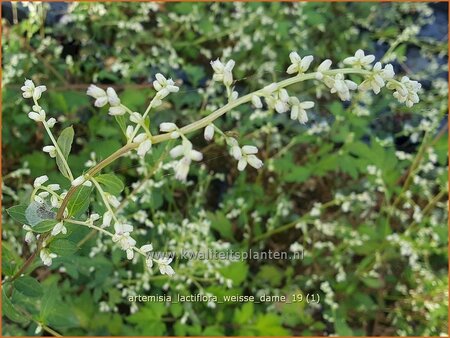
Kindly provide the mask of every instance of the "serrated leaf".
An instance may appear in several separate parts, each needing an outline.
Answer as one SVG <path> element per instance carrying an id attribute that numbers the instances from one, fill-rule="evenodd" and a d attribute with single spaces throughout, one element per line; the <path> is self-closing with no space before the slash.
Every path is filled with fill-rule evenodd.
<path id="1" fill-rule="evenodd" d="M 102 185 L 104 186 L 104 190 L 109 193 L 113 195 L 118 195 L 122 192 L 124 188 L 124 184 L 120 178 L 113 174 L 103 174 L 98 176 L 94 178 Z"/>
<path id="2" fill-rule="evenodd" d="M 89 206 L 89 198 L 92 191 L 92 187 L 80 186 L 76 191 L 69 201 L 67 206 L 68 212 L 68 217 L 76 217 L 80 215 L 86 211 Z"/>
<path id="3" fill-rule="evenodd" d="M 53 227 L 59 222 L 56 220 L 45 220 L 38 223 L 38 224 L 32 227 L 32 230 L 35 232 L 40 233 L 44 233 L 49 231 L 53 229 Z"/>
<path id="4" fill-rule="evenodd" d="M 14 322 L 23 324 L 28 322 L 28 319 L 21 314 L 17 310 L 14 306 L 11 301 L 6 294 L 5 289 L 6 288 L 2 287 L 2 314 L 3 314 L 9 319 Z"/>
<path id="5" fill-rule="evenodd" d="M 10 208 L 6 210 L 9 216 L 16 221 L 21 224 L 29 224 L 28 219 L 27 221 L 26 215 L 25 213 L 28 206 L 26 205 L 15 205 L 17 206 L 10 207 Z"/>
<path id="6" fill-rule="evenodd" d="M 75 243 L 71 242 L 70 240 L 64 239 L 56 239 L 51 242 L 49 246 L 50 251 L 54 252 L 55 253 L 59 256 L 66 256 L 74 254 L 78 249 Z"/>
<path id="7" fill-rule="evenodd" d="M 19 278 L 14 282 L 14 288 L 15 286 L 16 290 L 25 295 L 31 297 L 39 297 L 43 295 L 43 292 L 42 287 L 39 282 L 35 279 L 29 276 L 23 276 Z"/>
<path id="8" fill-rule="evenodd" d="M 70 176 L 64 164 L 64 160 L 67 161 L 68 157 L 70 153 L 74 137 L 74 131 L 72 126 L 64 129 L 58 138 L 57 143 L 63 155 L 64 159 L 63 160 L 57 152 L 56 161 L 57 165 L 62 174 L 67 178 L 70 179 Z"/>

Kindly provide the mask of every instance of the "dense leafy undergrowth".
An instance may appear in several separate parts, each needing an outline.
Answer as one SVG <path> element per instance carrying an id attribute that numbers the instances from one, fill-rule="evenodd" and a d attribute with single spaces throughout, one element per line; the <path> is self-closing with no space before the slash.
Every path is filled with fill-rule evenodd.
<path id="1" fill-rule="evenodd" d="M 401 3 L 78 3 L 70 4 L 2 3 L 3 10 L 2 213 L 3 335 L 63 334 L 75 335 L 438 335 L 447 332 L 447 121 L 447 4 Z M 151 83 L 159 72 L 178 80 L 179 92 L 166 98 L 151 114 L 150 132 L 157 134 L 160 123 L 170 121 L 181 127 L 208 115 L 226 103 L 227 90 L 213 82 L 210 60 L 235 60 L 233 89 L 246 94 L 285 78 L 291 51 L 337 62 L 362 49 L 394 67 L 396 73 L 421 81 L 420 102 L 412 107 L 400 104 L 389 94 L 374 96 L 360 90 L 344 103 L 324 85 L 304 82 L 291 86 L 289 92 L 316 103 L 308 112 L 309 122 L 302 124 L 267 109 L 241 105 L 214 122 L 222 131 L 246 144 L 256 144 L 263 168 L 239 171 L 224 142 L 207 143 L 201 132 L 189 136 L 194 148 L 203 152 L 203 160 L 191 164 L 187 183 L 175 180 L 169 151 L 175 140 L 153 146 L 145 158 L 132 154 L 121 158 L 103 171 L 120 200 L 117 214 L 133 223 L 138 245 L 150 243 L 159 251 L 207 250 L 245 252 L 256 251 L 303 252 L 303 259 L 191 260 L 178 258 L 173 261 L 174 276 L 147 269 L 139 259 L 127 260 L 109 237 L 78 225 L 65 223 L 68 231 L 48 248 L 57 254 L 49 268 L 35 259 L 23 276 L 9 282 L 36 248 L 36 242 L 26 243 L 22 224 L 5 212 L 10 206 L 29 204 L 35 178 L 46 174 L 51 182 L 69 190 L 70 184 L 42 147 L 51 144 L 42 126 L 27 118 L 32 104 L 23 100 L 20 89 L 26 77 L 49 87 L 39 102 L 50 117 L 56 117 L 55 135 L 73 124 L 75 136 L 68 162 L 76 177 L 120 148 L 126 141 L 122 130 L 105 108 L 94 108 L 85 92 L 91 82 L 114 88 L 124 105 L 142 114 L 155 92 Z M 185 296 L 196 294 L 207 296 L 286 296 L 291 302 L 271 300 L 256 302 L 129 301 L 136 295 Z M 106 212 L 101 196 L 91 192 L 89 211 Z M 319 302 L 307 302 L 318 294 Z"/>

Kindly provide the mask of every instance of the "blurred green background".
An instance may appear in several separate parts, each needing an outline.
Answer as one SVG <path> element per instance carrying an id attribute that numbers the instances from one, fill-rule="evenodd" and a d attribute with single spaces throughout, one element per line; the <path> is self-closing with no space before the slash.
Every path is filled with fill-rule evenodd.
<path id="1" fill-rule="evenodd" d="M 152 132 L 163 120 L 185 125 L 211 113 L 226 102 L 223 88 L 210 82 L 213 73 L 208 61 L 218 58 L 235 60 L 236 91 L 243 94 L 284 78 L 290 51 L 314 55 L 316 62 L 330 57 L 334 66 L 360 48 L 385 63 L 392 63 L 399 76 L 406 75 L 422 83 L 421 102 L 410 109 L 397 102 L 387 90 L 376 96 L 365 93 L 355 94 L 352 101 L 344 104 L 324 87 L 309 82 L 290 87 L 290 93 L 317 102 L 304 127 L 282 115 L 272 116 L 248 106 L 239 107 L 216 122 L 224 130 L 233 131 L 240 141 L 257 145 L 265 165 L 263 170 L 239 172 L 224 143 L 207 144 L 200 133 L 189 136 L 195 147 L 204 153 L 204 161 L 191 167 L 190 178 L 193 184 L 184 185 L 174 180 L 165 144 L 157 145 L 143 162 L 132 157 L 123 158 L 104 171 L 116 173 L 126 184 L 122 213 L 139 230 L 138 243 L 152 242 L 156 250 L 247 250 L 304 251 L 304 260 L 175 261 L 175 278 L 144 272 L 140 263 L 127 262 L 122 251 L 114 248 L 108 238 L 88 235 L 89 230 L 73 226 L 66 237 L 77 249 L 55 259 L 51 269 L 36 262 L 24 283 L 36 291 L 15 290 L 3 303 L 3 335 L 33 335 L 39 322 L 62 335 L 394 335 L 437 336 L 448 331 L 447 224 L 447 58 L 448 20 L 446 3 L 34 3 L 2 3 L 2 121 L 2 187 L 2 277 L 13 275 L 33 249 L 23 242 L 25 231 L 3 211 L 10 206 L 28 202 L 34 178 L 45 174 L 68 189 L 68 183 L 58 172 L 54 161 L 40 150 L 49 142 L 44 130 L 26 116 L 32 107 L 21 96 L 20 88 L 26 77 L 49 88 L 40 101 L 49 116 L 57 118 L 56 132 L 73 124 L 76 137 L 69 163 L 76 175 L 118 149 L 126 139 L 106 108 L 96 109 L 85 93 L 90 82 L 114 87 L 125 105 L 142 113 L 154 93 L 151 83 L 158 71 L 182 82 L 181 90 L 150 115 Z M 195 294 L 218 295 L 303 295 L 303 301 L 211 304 L 200 303 L 128 302 L 129 295 Z M 319 294 L 320 302 L 314 305 L 305 301 L 307 294 Z M 91 211 L 102 211 L 101 202 L 93 196 Z"/>

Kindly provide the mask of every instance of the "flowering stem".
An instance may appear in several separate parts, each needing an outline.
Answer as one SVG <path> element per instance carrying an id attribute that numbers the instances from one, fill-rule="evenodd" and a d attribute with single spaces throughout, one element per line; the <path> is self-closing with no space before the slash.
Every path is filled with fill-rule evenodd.
<path id="1" fill-rule="evenodd" d="M 250 102 L 253 95 L 261 95 L 264 93 L 264 89 L 260 89 L 230 102 L 207 116 L 199 120 L 179 129 L 181 134 L 185 134 L 193 132 L 203 128 L 213 122 L 218 118 L 236 107 L 246 103 Z M 88 176 L 92 177 L 115 160 L 133 149 L 137 148 L 140 144 L 131 142 L 116 151 L 107 158 L 90 169 L 87 173 Z M 317 73 L 313 71 L 313 73 L 301 74 L 284 80 L 277 83 L 277 88 L 282 88 L 307 80 L 315 79 Z M 364 69 L 344 68 L 342 69 L 336 69 L 323 72 L 323 74 L 330 75 L 335 75 L 339 73 L 346 74 L 354 74 L 367 75 L 373 72 Z M 57 213 L 56 219 L 60 221 L 63 217 L 63 213 L 71 196 L 75 193 L 78 187 L 72 186 L 65 197 Z M 164 133 L 152 137 L 152 143 L 155 144 L 166 141 L 171 139 L 171 133 Z M 143 116 L 145 119 L 152 107 L 156 98 L 156 95 L 150 103 Z M 132 140 L 137 133 L 140 127 L 139 125 L 134 129 Z"/>
<path id="2" fill-rule="evenodd" d="M 81 225 L 94 229 L 112 238 L 113 236 L 114 238 L 114 234 L 100 227 L 96 226 L 91 223 L 74 220 L 70 219 L 71 220 L 65 220 L 66 222 L 74 224 Z M 147 259 L 147 255 L 137 247 L 133 246 L 132 249 L 138 253 L 146 257 Z"/>
<path id="3" fill-rule="evenodd" d="M 207 116 L 199 120 L 181 128 L 180 127 L 180 132 L 184 134 L 190 133 L 205 127 L 229 111 L 245 103 L 251 102 L 252 95 L 260 95 L 264 93 L 264 89 L 260 89 L 230 102 Z M 312 72 L 314 73 L 301 74 L 276 83 L 278 88 L 278 89 L 290 86 L 290 85 L 307 80 L 315 79 L 317 72 Z M 367 75 L 373 73 L 370 71 L 361 69 L 347 68 L 342 69 L 336 69 L 323 72 L 323 74 L 330 75 L 335 75 L 339 73 L 346 74 L 356 74 Z M 165 141 L 171 138 L 170 133 L 153 136 L 152 143 L 154 144 Z"/>
<path id="4" fill-rule="evenodd" d="M 145 120 L 145 119 L 148 115 L 150 111 L 153 106 L 154 103 L 157 98 L 157 96 L 155 96 L 151 101 L 148 106 L 146 110 L 143 115 L 142 119 Z M 130 141 L 132 141 L 137 134 L 141 126 L 139 123 L 135 128 L 133 132 L 131 138 L 130 136 Z"/>
<path id="5" fill-rule="evenodd" d="M 116 222 L 118 223 L 118 221 L 113 210 L 112 209 L 109 202 L 108 201 L 104 191 L 103 190 L 98 182 L 93 178 L 89 179 L 93 182 L 99 193 L 106 207 L 111 214 L 115 221 Z"/>
<path id="6" fill-rule="evenodd" d="M 100 227 L 99 227 L 87 222 L 78 221 L 76 220 L 68 219 L 64 221 L 73 224 L 82 225 L 96 230 L 110 237 L 113 237 L 113 234 L 106 230 Z"/>

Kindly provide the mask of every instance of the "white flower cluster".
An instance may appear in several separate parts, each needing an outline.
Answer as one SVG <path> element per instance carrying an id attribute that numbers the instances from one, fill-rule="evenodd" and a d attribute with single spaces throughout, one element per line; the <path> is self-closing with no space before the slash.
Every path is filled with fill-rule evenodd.
<path id="1" fill-rule="evenodd" d="M 263 162 L 255 155 L 259 152 L 257 146 L 247 145 L 240 147 L 237 140 L 233 138 L 229 137 L 227 140 L 228 145 L 231 147 L 230 150 L 231 154 L 238 162 L 238 171 L 242 171 L 246 168 L 247 164 L 248 164 L 256 169 L 260 169 L 263 165 Z"/>
<path id="2" fill-rule="evenodd" d="M 120 99 L 115 91 L 112 87 L 108 87 L 106 91 L 98 86 L 91 84 L 88 88 L 86 94 L 96 99 L 94 103 L 95 107 L 102 107 L 109 103 L 110 107 L 109 110 L 109 114 L 114 116 L 119 115 L 123 115 L 126 111 L 122 105 Z"/>
<path id="3" fill-rule="evenodd" d="M 28 79 L 26 79 L 24 84 L 25 85 L 21 87 L 22 92 L 23 90 L 22 96 L 25 98 L 33 98 L 34 100 L 38 100 L 40 99 L 43 92 L 47 90 L 46 86 L 42 85 L 36 87 L 33 81 Z"/>
<path id="4" fill-rule="evenodd" d="M 182 157 L 175 164 L 175 178 L 181 181 L 186 181 L 187 176 L 189 171 L 190 165 L 192 161 L 202 161 L 203 157 L 202 153 L 193 149 L 193 146 L 191 142 L 185 138 L 183 138 L 182 144 L 175 147 L 170 151 L 170 156 L 173 158 L 177 158 Z"/>
<path id="5" fill-rule="evenodd" d="M 161 100 L 168 96 L 171 93 L 175 93 L 179 91 L 179 87 L 177 87 L 172 79 L 166 79 L 162 74 L 158 73 L 155 75 L 156 79 L 153 83 L 154 88 L 157 92 L 156 96 L 158 100 L 154 104 L 155 106 L 160 105 L 162 101 Z"/>
<path id="6" fill-rule="evenodd" d="M 238 97 L 238 92 L 233 90 L 235 89 L 230 86 L 234 83 L 232 71 L 235 65 L 235 60 L 229 60 L 224 64 L 218 59 L 210 62 L 212 68 L 214 72 L 213 76 L 213 80 L 219 82 L 223 82 L 227 90 L 228 101 L 236 100 Z"/>
<path id="7" fill-rule="evenodd" d="M 395 72 L 392 65 L 388 64 L 384 66 L 378 61 L 372 66 L 375 59 L 375 55 L 365 55 L 364 50 L 358 49 L 354 56 L 348 57 L 343 60 L 343 63 L 352 67 L 352 69 L 361 70 L 360 74 L 364 75 L 364 80 L 359 86 L 354 82 L 345 78 L 345 72 L 337 70 L 329 71 L 332 63 L 329 59 L 322 62 L 317 69 L 315 76 L 316 79 L 322 81 L 329 88 L 331 93 L 336 93 L 342 101 L 349 101 L 351 98 L 351 91 L 358 89 L 363 90 L 371 90 L 377 95 L 385 85 L 388 89 L 395 91 L 393 95 L 400 103 L 405 103 L 409 108 L 419 102 L 418 91 L 422 88 L 419 82 L 410 80 L 407 76 L 403 77 L 400 82 L 394 79 Z M 313 59 L 311 55 L 301 57 L 297 52 L 291 52 L 289 56 L 292 64 L 287 69 L 287 74 L 303 74 L 308 70 Z M 277 112 L 283 112 L 287 110 L 287 93 L 280 93 L 274 100 L 276 104 L 269 105 L 270 108 L 275 108 Z"/>
<path id="8" fill-rule="evenodd" d="M 418 93 L 421 88 L 421 84 L 417 81 L 410 80 L 408 76 L 403 76 L 400 82 L 391 82 L 387 85 L 388 89 L 394 90 L 393 96 L 401 103 L 405 103 L 407 107 L 411 107 L 415 104 L 419 102 L 419 98 Z"/>
<path id="9" fill-rule="evenodd" d="M 152 136 L 145 123 L 145 121 L 149 112 L 149 109 L 142 115 L 136 112 L 133 112 L 121 103 L 120 99 L 114 89 L 109 86 L 106 91 L 94 85 L 90 85 L 86 94 L 95 98 L 94 106 L 101 107 L 109 103 L 110 105 L 109 114 L 115 116 L 129 113 L 129 121 L 136 125 L 127 125 L 125 134 L 128 140 L 138 144 L 137 153 L 140 157 L 144 157 L 150 150 L 152 146 Z M 179 91 L 179 87 L 177 87 L 172 79 L 168 79 L 163 75 L 158 72 L 155 76 L 156 78 L 153 82 L 153 86 L 157 93 L 150 104 L 149 108 L 158 106 L 162 104 L 162 100 L 167 97 L 170 93 L 175 93 Z M 144 129 L 144 132 L 137 134 L 141 128 Z M 83 183 L 80 177 L 80 181 L 75 182 L 79 184 Z"/>
<path id="10" fill-rule="evenodd" d="M 229 87 L 230 86 L 231 86 L 233 82 L 233 78 L 232 71 L 235 65 L 235 61 L 234 60 L 230 60 L 224 64 L 218 59 L 210 62 L 211 66 L 212 67 L 214 71 L 213 80 L 219 82 L 223 82 L 225 86 Z"/>

